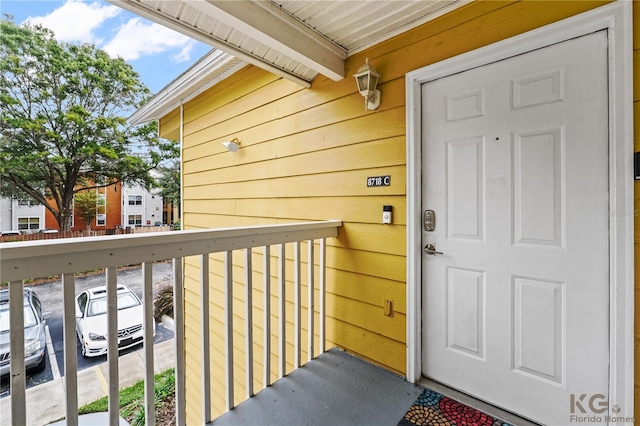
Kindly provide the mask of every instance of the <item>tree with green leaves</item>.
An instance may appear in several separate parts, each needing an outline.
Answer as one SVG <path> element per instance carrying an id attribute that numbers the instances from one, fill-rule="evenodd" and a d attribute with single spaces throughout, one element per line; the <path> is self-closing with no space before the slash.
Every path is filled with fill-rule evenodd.
<path id="1" fill-rule="evenodd" d="M 167 210 L 167 222 L 176 225 L 175 222 L 179 220 L 180 216 L 181 198 L 181 175 L 180 162 L 176 160 L 167 165 L 158 169 L 159 177 L 157 177 L 158 187 L 162 189 L 159 194 L 162 197 L 166 207 L 172 207 L 171 210 Z M 178 215 L 174 217 L 174 211 Z"/>
<path id="2" fill-rule="evenodd" d="M 170 202 L 174 204 L 179 204 L 181 197 L 180 172 L 180 162 L 176 160 L 171 162 L 169 165 L 158 168 L 159 176 L 157 179 L 158 185 L 161 190 L 160 194 L 165 202 Z"/>
<path id="3" fill-rule="evenodd" d="M 95 190 L 84 190 L 86 191 L 79 192 L 75 194 L 75 213 L 84 220 L 86 224 L 87 230 L 91 230 L 91 224 L 97 214 L 97 205 L 99 201 L 97 194 Z"/>
<path id="4" fill-rule="evenodd" d="M 154 123 L 135 127 L 128 124 L 125 119 L 150 95 L 148 90 L 132 67 L 120 58 L 115 59 L 91 44 L 76 45 L 57 41 L 50 30 L 29 24 L 17 25 L 10 19 L 1 19 L 0 24 L 0 195 L 34 200 L 48 208 L 57 220 L 61 230 L 69 230 L 71 223 L 74 193 L 111 185 L 139 183 L 148 188 L 154 181 L 150 173 L 166 161 L 177 158 L 179 151 L 176 143 L 158 138 Z"/>

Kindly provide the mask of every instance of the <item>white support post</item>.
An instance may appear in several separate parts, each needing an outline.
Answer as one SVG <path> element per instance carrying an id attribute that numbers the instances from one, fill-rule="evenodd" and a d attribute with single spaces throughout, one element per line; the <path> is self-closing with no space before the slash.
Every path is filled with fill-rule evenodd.
<path id="1" fill-rule="evenodd" d="M 226 398 L 227 410 L 231 410 L 235 406 L 234 395 L 234 360 L 233 337 L 233 279 L 232 270 L 233 266 L 232 255 L 232 251 L 226 251 L 224 263 L 225 267 L 225 274 L 224 278 L 225 288 L 225 339 L 226 349 L 225 353 L 226 377 Z"/>
<path id="2" fill-rule="evenodd" d="M 152 262 L 144 262 L 142 265 L 144 321 L 143 325 L 144 339 L 143 337 L 144 363 L 145 368 L 144 375 L 144 396 L 145 418 L 145 425 L 150 426 L 155 425 L 155 395 L 154 362 L 154 343 L 153 296 Z"/>
<path id="3" fill-rule="evenodd" d="M 66 395 L 66 424 L 69 426 L 78 426 L 78 400 L 77 361 L 76 312 L 75 289 L 75 275 L 71 273 L 62 275 L 63 293 L 63 325 L 65 385 Z"/>
<path id="4" fill-rule="evenodd" d="M 308 277 L 307 281 L 308 283 L 308 362 L 314 358 L 314 340 L 315 336 L 314 321 L 315 308 L 314 299 L 314 240 L 308 240 Z"/>
<path id="5" fill-rule="evenodd" d="M 252 295 L 253 291 L 252 286 L 252 251 L 250 247 L 245 250 L 245 336 L 245 350 L 246 390 L 247 399 L 254 395 L 254 388 L 253 384 L 254 380 L 253 367 L 253 302 Z"/>
<path id="6" fill-rule="evenodd" d="M 184 296 L 183 257 L 173 258 L 173 288 L 174 296 L 173 301 L 174 311 L 175 355 L 176 359 L 175 376 L 176 426 L 185 426 L 186 422 L 185 372 L 185 353 L 184 330 Z"/>
<path id="7" fill-rule="evenodd" d="M 286 261 L 285 254 L 286 256 L 285 243 L 280 244 L 279 253 L 278 273 L 279 277 L 279 302 L 278 300 L 279 308 L 279 373 L 280 379 L 286 375 Z"/>
<path id="8" fill-rule="evenodd" d="M 107 302 L 107 350 L 108 372 L 108 402 L 109 426 L 119 426 L 119 386 L 118 363 L 118 347 L 117 288 L 117 271 L 116 267 L 107 267 L 106 272 Z"/>
<path id="9" fill-rule="evenodd" d="M 27 424 L 25 396 L 26 385 L 25 378 L 24 339 L 24 289 L 22 281 L 13 281 L 9 283 L 9 303 L 10 329 L 19 330 L 12 334 L 9 345 L 11 357 L 10 360 L 10 380 L 12 416 L 12 425 L 20 426 Z"/>
<path id="10" fill-rule="evenodd" d="M 264 316 L 263 320 L 264 326 L 264 334 L 263 338 L 264 344 L 264 357 L 263 361 L 264 369 L 264 377 L 263 379 L 265 388 L 271 385 L 271 263 L 270 246 L 264 246 L 263 263 L 263 279 L 264 289 L 263 287 L 264 307 L 263 312 Z"/>
<path id="11" fill-rule="evenodd" d="M 326 277 L 326 239 L 320 239 L 320 247 L 319 292 L 319 349 L 320 353 L 324 353 L 325 349 L 326 329 Z"/>
<path id="12" fill-rule="evenodd" d="M 203 425 L 212 421 L 211 406 L 211 369 L 210 346 L 210 312 L 209 308 L 210 302 L 209 279 L 209 255 L 204 253 L 201 257 L 201 269 L 200 282 L 201 286 L 200 290 L 201 294 L 200 300 L 201 316 L 201 328 L 202 364 L 201 368 L 202 374 L 202 405 Z"/>
<path id="13" fill-rule="evenodd" d="M 294 340 L 294 368 L 296 369 L 300 367 L 301 339 L 301 328 L 302 330 L 301 321 L 301 257 L 300 242 L 296 241 L 294 244 L 294 316 L 295 314 L 294 323 L 294 329 L 295 333 Z"/>

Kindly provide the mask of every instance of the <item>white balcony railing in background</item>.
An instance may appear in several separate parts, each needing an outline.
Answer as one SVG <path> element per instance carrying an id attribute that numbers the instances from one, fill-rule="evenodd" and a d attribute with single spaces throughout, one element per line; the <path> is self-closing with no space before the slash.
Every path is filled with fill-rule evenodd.
<path id="1" fill-rule="evenodd" d="M 301 242 L 308 241 L 309 259 L 314 259 L 314 241 L 319 240 L 320 246 L 319 277 L 314 277 L 314 264 L 309 262 L 308 292 L 306 305 L 311 313 L 314 309 L 314 287 L 319 290 L 319 351 L 324 352 L 325 238 L 337 236 L 341 221 L 325 221 L 308 223 L 144 234 L 6 243 L 0 244 L 0 282 L 9 282 L 11 346 L 11 421 L 13 425 L 27 425 L 23 323 L 23 280 L 61 274 L 63 290 L 64 367 L 66 384 L 66 419 L 68 425 L 78 425 L 77 362 L 75 319 L 75 272 L 106 268 L 107 298 L 115 302 L 108 305 L 108 354 L 117 352 L 116 267 L 142 263 L 145 342 L 153 342 L 152 261 L 173 259 L 175 337 L 176 355 L 176 424 L 185 425 L 185 371 L 183 257 L 197 255 L 201 256 L 201 298 L 203 381 L 203 423 L 211 421 L 210 403 L 211 399 L 209 336 L 209 253 L 225 253 L 225 307 L 227 384 L 226 394 L 228 410 L 234 407 L 233 372 L 232 250 L 245 251 L 244 279 L 245 293 L 246 343 L 247 398 L 253 395 L 252 269 L 251 256 L 253 247 L 262 247 L 265 261 L 263 267 L 265 297 L 270 297 L 270 270 L 271 246 L 278 245 L 279 327 L 279 375 L 284 376 L 286 367 L 285 268 L 285 243 L 294 243 L 294 281 L 295 368 L 301 365 Z M 145 409 L 147 426 L 154 424 L 153 345 L 144 344 L 145 368 Z M 117 426 L 119 399 L 118 357 L 108 356 L 108 378 L 109 423 Z M 270 319 L 270 303 L 264 302 L 264 370 L 270 372 Z M 308 334 L 308 354 L 313 355 L 314 315 L 309 315 Z M 265 373 L 264 384 L 271 385 L 270 375 Z"/>

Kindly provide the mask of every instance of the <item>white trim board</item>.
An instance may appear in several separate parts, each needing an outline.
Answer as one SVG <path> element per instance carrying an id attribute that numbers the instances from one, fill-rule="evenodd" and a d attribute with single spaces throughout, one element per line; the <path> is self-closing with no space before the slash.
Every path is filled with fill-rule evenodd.
<path id="1" fill-rule="evenodd" d="M 632 51 L 632 1 L 619 1 L 578 15 L 411 72 L 406 75 L 407 149 L 407 379 L 415 383 L 420 379 L 422 370 L 421 285 L 421 186 L 422 164 L 421 141 L 421 85 L 433 80 L 505 59 L 600 30 L 607 30 L 609 43 L 609 127 L 610 247 L 610 407 L 616 404 L 623 409 L 618 413 L 608 412 L 612 416 L 632 416 L 634 397 L 634 252 L 633 147 L 633 74 Z"/>

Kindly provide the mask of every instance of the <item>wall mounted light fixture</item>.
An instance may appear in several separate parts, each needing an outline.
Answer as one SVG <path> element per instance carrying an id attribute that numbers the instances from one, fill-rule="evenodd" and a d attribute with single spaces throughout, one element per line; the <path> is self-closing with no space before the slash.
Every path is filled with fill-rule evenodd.
<path id="1" fill-rule="evenodd" d="M 222 142 L 222 144 L 228 151 L 232 152 L 236 152 L 239 150 L 240 142 L 237 138 L 233 138 L 232 140 L 228 141 Z"/>
<path id="2" fill-rule="evenodd" d="M 375 110 L 379 108 L 381 100 L 381 92 L 376 89 L 380 76 L 373 67 L 370 66 L 367 57 L 365 64 L 361 67 L 358 70 L 354 75 L 357 83 L 359 93 L 365 98 L 365 110 Z"/>

